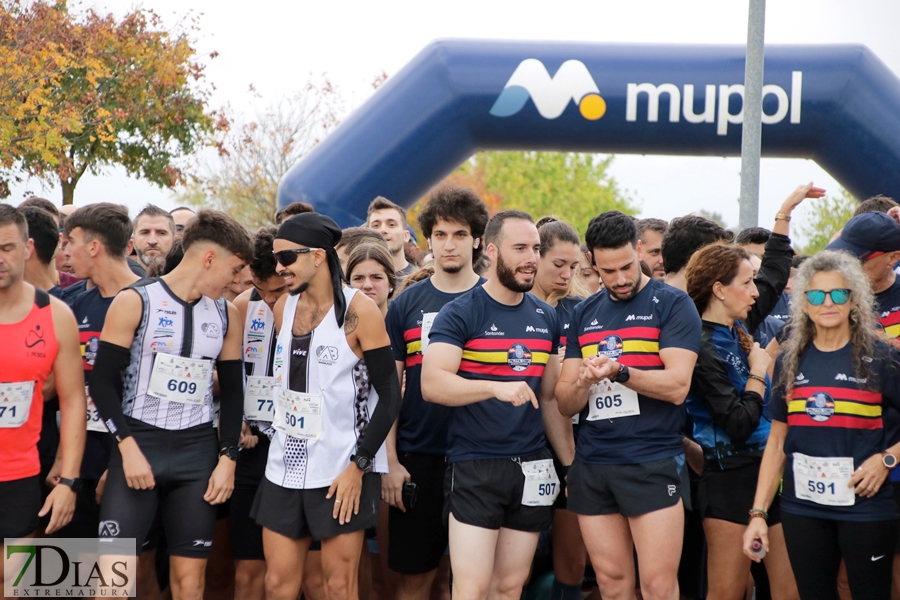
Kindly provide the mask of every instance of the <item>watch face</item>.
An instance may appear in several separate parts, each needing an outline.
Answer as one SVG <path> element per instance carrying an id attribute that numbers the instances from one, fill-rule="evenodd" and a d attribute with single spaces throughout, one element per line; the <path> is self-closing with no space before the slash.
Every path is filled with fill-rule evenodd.
<path id="1" fill-rule="evenodd" d="M 890 454 L 885 454 L 883 458 L 884 463 L 888 468 L 892 468 L 897 464 L 897 459 L 894 455 Z"/>

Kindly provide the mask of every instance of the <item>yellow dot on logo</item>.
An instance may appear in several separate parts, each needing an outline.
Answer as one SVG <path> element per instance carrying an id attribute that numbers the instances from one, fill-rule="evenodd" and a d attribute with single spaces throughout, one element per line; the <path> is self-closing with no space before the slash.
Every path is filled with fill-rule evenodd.
<path id="1" fill-rule="evenodd" d="M 582 98 L 579 106 L 582 116 L 589 120 L 597 120 L 604 116 L 606 109 L 606 102 L 599 94 L 588 94 Z"/>

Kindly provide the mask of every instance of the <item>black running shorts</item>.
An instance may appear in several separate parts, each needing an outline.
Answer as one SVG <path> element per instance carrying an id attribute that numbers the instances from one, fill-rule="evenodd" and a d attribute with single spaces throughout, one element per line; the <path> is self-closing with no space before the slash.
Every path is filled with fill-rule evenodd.
<path id="1" fill-rule="evenodd" d="M 451 514 L 460 523 L 493 530 L 504 528 L 527 532 L 539 532 L 549 527 L 552 520 L 552 506 L 527 506 L 522 504 L 523 491 L 525 479 L 520 463 L 535 460 L 550 459 L 550 452 L 544 449 L 536 454 L 517 458 L 483 459 L 457 462 L 450 465 L 445 480 L 445 519 Z"/>
<path id="2" fill-rule="evenodd" d="M 16 480 L 0 482 L 0 545 L 3 538 L 21 538 L 34 532 L 39 527 L 39 513 L 42 505 L 39 475 Z"/>
<path id="3" fill-rule="evenodd" d="M 274 532 L 296 540 L 312 537 L 316 540 L 320 540 L 373 527 L 377 524 L 381 490 L 380 474 L 366 472 L 363 476 L 361 494 L 359 504 L 359 514 L 352 515 L 349 522 L 342 525 L 332 516 L 336 498 L 326 499 L 328 488 L 304 489 L 285 488 L 270 481 L 264 477 L 260 485 L 250 514 L 258 524 Z"/>
<path id="4" fill-rule="evenodd" d="M 447 530 L 443 520 L 444 486 L 447 463 L 444 456 L 412 453 L 399 453 L 398 458 L 410 474 L 412 482 L 417 485 L 416 505 L 412 508 L 405 506 L 406 512 L 393 507 L 389 508 L 389 538 L 388 565 L 391 570 L 406 575 L 423 574 L 437 569 L 448 543 Z"/>
<path id="5" fill-rule="evenodd" d="M 568 509 L 577 514 L 590 516 L 612 514 L 620 514 L 626 517 L 633 517 L 673 506 L 681 499 L 690 511 L 690 486 L 684 454 L 642 464 L 614 465 L 598 465 L 585 463 L 575 460 L 568 473 Z"/>
<path id="6" fill-rule="evenodd" d="M 154 521 L 158 506 L 161 506 L 162 523 L 170 555 L 194 558 L 207 558 L 212 544 L 217 508 L 202 499 L 208 487 L 210 477 L 218 462 L 218 443 L 215 429 L 209 423 L 182 430 L 166 430 L 126 417 L 135 441 L 150 465 L 154 475 L 155 487 L 150 490 L 138 490 L 128 487 L 122 467 L 122 457 L 118 448 L 114 448 L 110 460 L 108 476 L 100 510 L 99 538 L 136 538 L 136 549 L 141 549 Z"/>

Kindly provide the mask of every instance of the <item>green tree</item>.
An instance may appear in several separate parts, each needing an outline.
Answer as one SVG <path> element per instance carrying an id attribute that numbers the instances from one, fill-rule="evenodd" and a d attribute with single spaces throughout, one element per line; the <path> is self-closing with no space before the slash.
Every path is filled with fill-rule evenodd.
<path id="1" fill-rule="evenodd" d="M 198 60 L 191 37 L 196 31 L 196 21 L 188 20 L 166 30 L 160 17 L 150 10 L 134 9 L 119 20 L 111 14 L 101 14 L 89 9 L 78 14 L 69 10 L 65 0 L 38 0 L 22 8 L 23 0 L 1 0 L 0 54 L 6 54 L 7 60 L 0 60 L 0 81 L 22 81 L 22 76 L 10 62 L 36 69 L 37 76 L 25 81 L 26 95 L 13 95 L 13 107 L 6 106 L 9 95 L 0 90 L 0 141 L 13 141 L 2 148 L 8 155 L 0 164 L 14 164 L 21 174 L 60 182 L 64 204 L 72 204 L 76 186 L 85 172 L 99 173 L 105 166 L 122 165 L 129 174 L 168 188 L 186 180 L 179 161 L 205 142 L 215 128 L 228 126 L 208 110 L 209 87 L 205 85 L 203 64 Z"/>
<path id="2" fill-rule="evenodd" d="M 825 248 L 835 233 L 841 229 L 852 217 L 858 203 L 849 192 L 841 188 L 838 195 L 828 196 L 811 204 L 804 204 L 803 223 L 796 228 L 804 244 L 800 251 L 804 254 L 813 254 Z"/>
<path id="3" fill-rule="evenodd" d="M 583 235 L 591 218 L 606 210 L 619 210 L 628 214 L 635 214 L 637 209 L 633 202 L 620 188 L 608 171 L 614 157 L 580 153 L 496 151 L 477 154 L 464 163 L 448 178 L 451 183 L 468 185 L 481 193 L 493 212 L 504 209 L 518 209 L 531 213 L 536 219 L 551 214 L 570 223 Z"/>

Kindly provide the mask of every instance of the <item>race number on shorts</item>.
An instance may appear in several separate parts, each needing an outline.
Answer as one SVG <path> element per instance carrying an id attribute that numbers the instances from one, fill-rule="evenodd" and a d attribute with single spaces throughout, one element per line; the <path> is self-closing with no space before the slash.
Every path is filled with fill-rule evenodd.
<path id="1" fill-rule="evenodd" d="M 621 384 L 610 382 L 607 378 L 591 387 L 588 402 L 589 410 L 588 421 L 636 416 L 640 415 L 640 406 L 637 393 Z"/>
<path id="2" fill-rule="evenodd" d="M 155 358 L 147 393 L 162 400 L 197 406 L 204 404 L 206 400 L 212 374 L 211 360 L 188 358 L 162 353 L 157 353 Z"/>
<path id="3" fill-rule="evenodd" d="M 321 432 L 322 426 L 322 400 L 321 396 L 296 392 L 282 388 L 278 389 L 273 428 L 295 438 L 304 439 L 317 439 Z"/>
<path id="4" fill-rule="evenodd" d="M 275 395 L 276 381 L 275 377 L 248 376 L 244 402 L 244 414 L 248 420 L 254 421 L 273 422 L 275 414 Z"/>
<path id="5" fill-rule="evenodd" d="M 521 467 L 525 477 L 522 500 L 522 504 L 528 506 L 552 506 L 560 491 L 560 482 L 551 458 L 541 460 L 522 462 Z"/>
<path id="6" fill-rule="evenodd" d="M 27 422 L 30 413 L 35 381 L 22 382 L 6 383 L 0 384 L 0 428 L 17 428 Z"/>
<path id="7" fill-rule="evenodd" d="M 812 457 L 794 452 L 793 457 L 793 470 L 795 482 L 795 494 L 797 498 L 828 506 L 850 506 L 855 504 L 855 493 L 853 487 L 848 487 L 854 470 L 852 457 Z"/>

